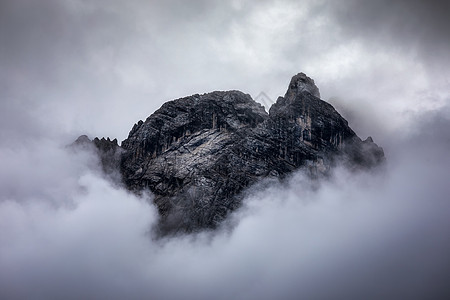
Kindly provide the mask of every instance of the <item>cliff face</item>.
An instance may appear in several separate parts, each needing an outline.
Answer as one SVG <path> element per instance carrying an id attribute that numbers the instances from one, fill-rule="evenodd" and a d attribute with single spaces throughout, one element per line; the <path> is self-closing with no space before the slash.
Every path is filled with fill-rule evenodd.
<path id="1" fill-rule="evenodd" d="M 127 139 L 122 142 L 120 156 L 120 170 L 125 185 L 130 189 L 137 192 L 148 188 L 155 196 L 155 202 L 161 215 L 160 230 L 162 234 L 206 228 L 213 228 L 242 203 L 241 191 L 264 177 L 283 177 L 302 166 L 310 170 L 312 174 L 325 173 L 339 160 L 353 168 L 371 168 L 384 161 L 384 152 L 369 138 L 363 142 L 331 105 L 321 100 L 319 91 L 312 79 L 301 73 L 292 78 L 285 96 L 279 97 L 268 113 L 248 95 L 238 91 L 218 92 L 192 96 L 167 102 L 144 122 L 140 121 L 134 125 Z"/>
<path id="2" fill-rule="evenodd" d="M 125 150 L 122 160 L 122 172 L 125 184 L 133 190 L 148 188 L 155 194 L 155 201 L 163 218 L 162 231 L 182 228 L 189 231 L 199 228 L 212 227 L 219 223 L 230 210 L 234 210 L 240 203 L 238 193 L 261 176 L 266 176 L 271 171 L 264 153 L 259 153 L 258 148 L 268 148 L 264 139 L 257 136 L 261 127 L 269 118 L 263 107 L 252 100 L 250 96 L 237 91 L 216 92 L 179 99 L 165 104 L 145 121 L 136 125 L 122 145 Z"/>
<path id="3" fill-rule="evenodd" d="M 286 156 L 304 160 L 302 154 L 298 155 L 298 149 L 305 148 L 313 152 L 313 161 L 327 160 L 324 166 L 329 169 L 335 159 L 339 159 L 344 164 L 351 168 L 371 168 L 384 161 L 384 151 L 374 143 L 370 136 L 363 142 L 348 125 L 347 121 L 328 103 L 320 99 L 320 93 L 313 80 L 302 73 L 293 77 L 284 97 L 279 97 L 276 103 L 270 108 L 269 115 L 271 121 L 276 124 L 271 127 L 274 137 L 276 132 L 282 132 L 282 139 L 278 141 L 281 148 L 285 147 Z"/>

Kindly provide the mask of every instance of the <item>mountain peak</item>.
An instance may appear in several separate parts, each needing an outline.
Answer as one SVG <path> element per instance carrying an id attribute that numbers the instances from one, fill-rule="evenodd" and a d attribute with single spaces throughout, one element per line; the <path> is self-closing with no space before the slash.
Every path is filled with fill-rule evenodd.
<path id="1" fill-rule="evenodd" d="M 115 141 L 94 139 L 103 163 L 117 167 L 127 188 L 137 193 L 147 190 L 152 191 L 161 219 L 156 230 L 159 235 L 181 232 L 188 232 L 217 227 L 228 214 L 241 206 L 245 189 L 265 178 L 277 177 L 281 180 L 300 168 L 315 176 L 327 173 L 338 161 L 354 169 L 363 169 L 378 166 L 384 159 L 383 150 L 370 138 L 363 142 L 348 125 L 347 121 L 329 104 L 319 99 L 320 95 L 314 81 L 301 72 L 292 78 L 285 97 L 280 97 L 267 114 L 262 106 L 256 102 L 247 94 L 237 91 L 219 91 L 177 99 L 167 102 L 145 120 L 134 125 L 127 139 L 118 146 Z M 81 141 L 87 140 L 82 136 Z"/>
<path id="2" fill-rule="evenodd" d="M 318 88 L 315 84 L 313 79 L 307 76 L 306 74 L 301 72 L 294 76 L 293 76 L 291 80 L 285 97 L 288 98 L 291 96 L 295 96 L 299 94 L 304 92 L 308 92 L 314 96 L 318 98 L 320 98 L 320 93 Z"/>

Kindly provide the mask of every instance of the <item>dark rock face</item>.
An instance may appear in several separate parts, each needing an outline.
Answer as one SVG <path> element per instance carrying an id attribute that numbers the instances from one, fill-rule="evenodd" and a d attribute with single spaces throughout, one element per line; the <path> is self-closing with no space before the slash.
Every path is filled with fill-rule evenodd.
<path id="1" fill-rule="evenodd" d="M 135 125 L 128 138 L 121 144 L 125 152 L 122 158 L 122 172 L 125 184 L 133 190 L 148 188 L 155 194 L 155 201 L 163 218 L 162 231 L 169 231 L 181 228 L 189 231 L 199 228 L 212 227 L 219 223 L 229 211 L 239 206 L 238 193 L 250 184 L 258 177 L 267 175 L 268 167 L 263 154 L 258 154 L 257 149 L 259 140 L 253 132 L 257 132 L 259 126 L 267 120 L 268 116 L 263 107 L 252 100 L 250 96 L 237 91 L 230 91 L 191 96 L 166 103 L 144 122 Z"/>
<path id="2" fill-rule="evenodd" d="M 125 185 L 130 189 L 137 192 L 148 189 L 155 195 L 155 202 L 161 215 L 160 230 L 161 234 L 215 227 L 232 211 L 242 203 L 242 190 L 261 179 L 269 177 L 284 177 L 300 167 L 307 167 L 313 174 L 326 173 L 338 160 L 353 168 L 369 168 L 379 165 L 384 159 L 384 151 L 369 138 L 365 141 L 361 140 L 331 105 L 321 100 L 319 91 L 312 79 L 301 73 L 292 78 L 285 96 L 279 97 L 268 113 L 249 96 L 238 91 L 218 92 L 192 96 L 167 102 L 144 122 L 140 121 L 134 125 L 127 139 L 122 142 L 120 156 L 120 170 Z M 116 143 L 93 140 L 96 146 L 103 153 L 118 152 Z"/>
<path id="3" fill-rule="evenodd" d="M 296 165 L 298 160 L 304 160 L 305 156 L 298 150 L 306 148 L 311 154 L 313 161 L 319 161 L 326 158 L 325 167 L 330 167 L 334 159 L 339 158 L 350 168 L 372 168 L 384 160 L 384 151 L 376 145 L 370 137 L 364 143 L 348 125 L 347 121 L 329 104 L 319 98 L 320 93 L 313 80 L 308 77 L 302 72 L 292 78 L 286 96 L 278 98 L 277 102 L 271 107 L 269 113 L 271 121 L 275 123 L 272 127 L 272 136 L 277 136 L 276 132 L 281 132 L 282 138 L 279 142 L 280 147 L 285 149 L 287 157 L 293 159 Z"/>

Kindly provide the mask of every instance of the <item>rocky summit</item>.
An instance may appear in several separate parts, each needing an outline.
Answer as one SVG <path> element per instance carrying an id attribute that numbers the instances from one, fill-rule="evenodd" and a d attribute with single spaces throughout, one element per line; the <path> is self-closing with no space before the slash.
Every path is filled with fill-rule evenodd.
<path id="1" fill-rule="evenodd" d="M 123 184 L 136 194 L 149 189 L 154 195 L 154 201 L 162 217 L 157 232 L 163 235 L 217 227 L 229 213 L 241 205 L 244 189 L 265 178 L 273 177 L 282 179 L 295 170 L 303 167 L 310 175 L 326 174 L 336 163 L 341 163 L 353 169 L 371 169 L 384 161 L 384 151 L 374 143 L 370 137 L 363 142 L 348 125 L 347 121 L 328 103 L 320 99 L 319 90 L 312 79 L 300 72 L 292 78 L 285 96 L 279 97 L 267 114 L 263 106 L 254 101 L 250 95 L 237 91 L 220 91 L 199 95 L 195 95 L 167 102 L 145 120 L 134 125 L 127 139 L 118 146 L 116 140 L 96 139 L 90 142 L 84 135 L 78 143 L 93 143 L 98 150 L 104 169 L 110 171 L 115 167 L 121 173 Z"/>

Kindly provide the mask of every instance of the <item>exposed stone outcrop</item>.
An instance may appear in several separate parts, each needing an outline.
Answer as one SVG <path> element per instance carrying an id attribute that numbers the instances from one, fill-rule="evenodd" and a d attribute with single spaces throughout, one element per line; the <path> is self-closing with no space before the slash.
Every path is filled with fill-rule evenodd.
<path id="1" fill-rule="evenodd" d="M 268 113 L 248 95 L 238 91 L 216 92 L 191 96 L 167 102 L 147 119 L 134 125 L 127 139 L 121 143 L 122 151 L 118 152 L 117 142 L 97 139 L 93 142 L 101 153 L 120 153 L 120 169 L 124 184 L 136 193 L 148 188 L 155 196 L 154 200 L 161 215 L 159 231 L 163 234 L 180 231 L 193 231 L 205 228 L 213 228 L 241 204 L 243 190 L 263 178 L 272 177 L 282 178 L 301 167 L 305 167 L 314 174 L 325 173 L 339 161 L 353 168 L 369 168 L 379 165 L 384 159 L 384 152 L 369 138 L 363 142 L 348 125 L 347 121 L 329 104 L 321 100 L 319 90 L 312 79 L 301 73 L 292 78 L 285 96 L 279 97 Z M 115 156 L 107 155 L 106 164 L 111 165 L 109 158 Z"/>

